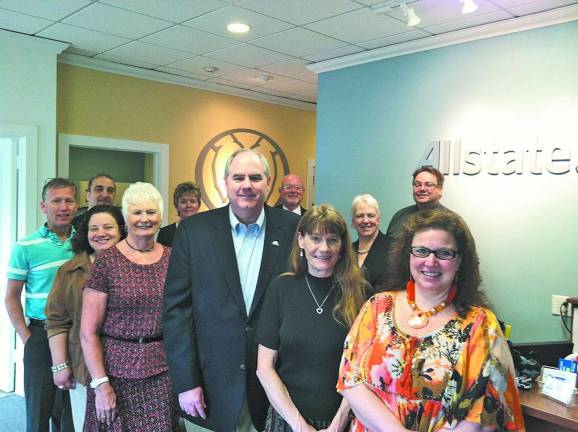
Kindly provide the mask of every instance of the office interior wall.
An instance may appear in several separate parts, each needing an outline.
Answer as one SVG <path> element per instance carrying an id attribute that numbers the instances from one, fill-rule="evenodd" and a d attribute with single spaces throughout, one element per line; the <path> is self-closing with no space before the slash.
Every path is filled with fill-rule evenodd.
<path id="1" fill-rule="evenodd" d="M 351 198 L 358 193 L 372 193 L 381 204 L 382 229 L 386 229 L 391 216 L 398 209 L 413 203 L 410 176 L 432 141 L 450 140 L 448 156 L 451 174 L 447 176 L 442 203 L 465 217 L 476 239 L 480 257 L 484 286 L 499 317 L 513 325 L 512 340 L 519 342 L 564 340 L 570 338 L 562 328 L 560 317 L 551 315 L 551 295 L 556 294 L 578 297 L 578 260 L 575 253 L 575 240 L 578 236 L 578 171 L 578 26 L 575 22 L 471 42 L 324 73 L 319 77 L 316 202 L 333 202 L 349 216 Z M 480 172 L 474 176 L 463 173 L 473 166 L 464 162 L 465 154 L 473 149 L 479 152 Z M 567 168 L 569 172 L 557 175 L 549 172 Z M 456 153 L 456 141 L 461 141 L 462 149 Z M 552 156 L 551 147 L 561 147 Z M 539 166 L 543 174 L 532 174 Z M 513 169 L 521 173 L 503 174 Z M 535 153 L 539 146 L 543 147 L 542 153 Z"/>
<path id="2" fill-rule="evenodd" d="M 242 128 L 253 129 L 264 133 L 273 139 L 283 150 L 288 160 L 290 169 L 305 178 L 307 174 L 307 159 L 315 158 L 315 139 L 316 113 L 195 89 L 59 64 L 58 69 L 58 105 L 57 128 L 59 133 L 63 133 L 165 143 L 170 144 L 170 192 L 180 182 L 194 179 L 195 164 L 201 150 L 214 136 L 229 129 Z M 176 219 L 176 213 L 171 206 L 169 216 L 170 222 Z M 273 204 L 278 197 L 277 192 L 271 196 L 269 203 Z"/>

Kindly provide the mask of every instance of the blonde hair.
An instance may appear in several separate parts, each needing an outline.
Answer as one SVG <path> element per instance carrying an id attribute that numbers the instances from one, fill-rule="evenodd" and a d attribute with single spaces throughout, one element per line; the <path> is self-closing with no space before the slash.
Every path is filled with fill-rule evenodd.
<path id="1" fill-rule="evenodd" d="M 346 222 L 339 212 L 332 205 L 323 204 L 314 207 L 301 217 L 294 240 L 293 247 L 289 260 L 290 274 L 299 277 L 303 276 L 307 270 L 307 261 L 301 257 L 301 251 L 298 241 L 298 234 L 305 236 L 314 232 L 338 235 L 341 241 L 341 249 L 339 258 L 333 270 L 333 280 L 337 287 L 339 295 L 339 299 L 332 313 L 336 320 L 351 326 L 366 298 L 366 283 L 357 264 Z"/>

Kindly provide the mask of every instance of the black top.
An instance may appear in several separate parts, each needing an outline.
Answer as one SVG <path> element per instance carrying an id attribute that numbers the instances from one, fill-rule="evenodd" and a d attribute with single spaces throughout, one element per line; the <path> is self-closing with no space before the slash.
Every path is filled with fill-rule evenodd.
<path id="1" fill-rule="evenodd" d="M 338 323 L 334 318 L 332 312 L 338 298 L 337 286 L 326 300 L 321 315 L 316 312 L 317 306 L 308 288 L 304 277 L 281 275 L 271 282 L 266 295 L 262 319 L 257 330 L 256 339 L 258 343 L 268 348 L 278 351 L 276 369 L 290 396 L 302 416 L 310 420 L 331 421 L 338 410 L 342 397 L 336 390 L 338 372 L 344 341 L 349 329 L 346 325 Z M 317 301 L 321 304 L 332 287 L 332 278 L 317 278 L 308 274 L 307 277 Z"/>
<path id="2" fill-rule="evenodd" d="M 173 245 L 174 237 L 177 229 L 177 225 L 175 221 L 175 223 L 162 227 L 159 231 L 157 238 L 157 242 L 167 247 L 172 247 Z"/>
<path id="3" fill-rule="evenodd" d="M 387 240 L 386 235 L 379 231 L 377 236 L 372 244 L 363 264 L 362 268 L 366 279 L 374 289 L 377 292 L 383 291 L 385 283 L 387 279 Z M 355 252 L 357 252 L 359 247 L 359 239 L 351 244 Z"/>

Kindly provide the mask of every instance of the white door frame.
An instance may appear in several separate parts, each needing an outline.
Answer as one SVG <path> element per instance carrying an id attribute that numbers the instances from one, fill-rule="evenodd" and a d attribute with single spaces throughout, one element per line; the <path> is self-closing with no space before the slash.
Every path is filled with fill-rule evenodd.
<path id="1" fill-rule="evenodd" d="M 169 145 L 164 143 L 157 143 L 109 138 L 67 134 L 59 134 L 58 157 L 58 176 L 68 178 L 69 174 L 69 162 L 70 146 L 79 147 L 143 153 L 148 153 L 153 155 L 153 183 L 157 188 L 163 197 L 164 204 L 163 215 L 163 225 L 167 225 L 168 215 L 168 203 L 173 201 L 168 199 L 169 195 Z M 104 166 L 102 171 L 107 172 Z"/>
<path id="2" fill-rule="evenodd" d="M 0 123 L 0 136 L 4 137 L 17 142 L 15 162 L 17 173 L 15 177 L 17 193 L 12 197 L 10 205 L 16 209 L 15 232 L 11 234 L 10 241 L 26 236 L 36 230 L 40 216 L 39 208 L 40 192 L 37 187 L 38 131 L 37 126 L 4 123 Z M 0 351 L 8 354 L 0 357 L 0 390 L 7 391 L 14 391 L 18 394 L 23 394 L 23 346 L 10 322 L 5 312 L 0 317 Z M 7 269 L 1 268 L 3 273 L 0 285 L 0 298 L 4 299 L 6 286 L 5 277 Z M 0 149 L 3 154 L 13 154 L 13 150 L 7 151 Z"/>

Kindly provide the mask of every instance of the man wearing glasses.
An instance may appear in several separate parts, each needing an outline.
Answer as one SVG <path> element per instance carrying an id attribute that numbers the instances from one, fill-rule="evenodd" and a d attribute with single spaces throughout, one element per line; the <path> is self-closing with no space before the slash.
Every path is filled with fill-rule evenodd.
<path id="1" fill-rule="evenodd" d="M 395 213 L 390 222 L 386 234 L 386 240 L 388 249 L 401 232 L 403 225 L 410 216 L 420 210 L 434 208 L 449 210 L 439 203 L 442 196 L 444 180 L 443 174 L 438 170 L 430 166 L 424 166 L 417 169 L 413 174 L 413 180 L 412 185 L 415 204 L 401 209 Z"/>
<path id="2" fill-rule="evenodd" d="M 276 207 L 291 211 L 301 216 L 306 212 L 305 208 L 301 207 L 301 203 L 303 198 L 304 187 L 301 179 L 298 175 L 292 174 L 288 174 L 283 178 L 282 183 L 279 189 L 280 196 L 279 203 Z"/>

